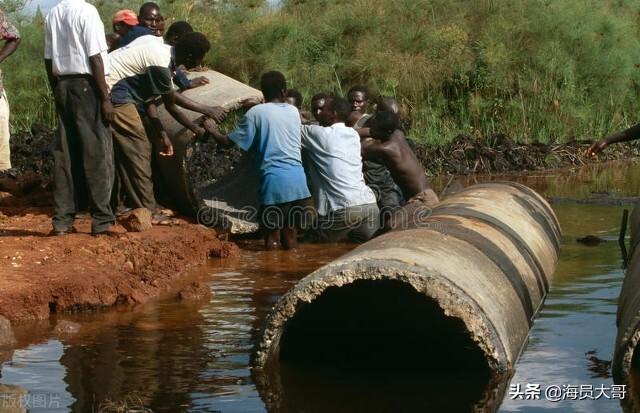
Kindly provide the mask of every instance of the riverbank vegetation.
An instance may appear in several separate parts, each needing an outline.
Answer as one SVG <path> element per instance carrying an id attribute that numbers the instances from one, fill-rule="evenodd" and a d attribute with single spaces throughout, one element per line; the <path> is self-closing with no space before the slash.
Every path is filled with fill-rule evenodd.
<path id="1" fill-rule="evenodd" d="M 213 47 L 205 62 L 213 68 L 255 86 L 262 71 L 279 69 L 287 75 L 291 86 L 301 90 L 307 99 L 317 91 L 345 93 L 352 84 L 366 83 L 378 94 L 394 96 L 401 101 L 412 123 L 411 137 L 427 144 L 445 144 L 461 133 L 491 139 L 502 135 L 520 142 L 561 142 L 576 139 L 592 139 L 639 121 L 640 43 L 640 7 L 637 2 L 628 0 L 400 0 L 396 1 L 374 0 L 298 0 L 262 2 L 257 0 L 176 0 L 160 2 L 164 15 L 174 20 L 183 18 L 210 37 Z M 13 111 L 13 129 L 25 130 L 34 122 L 54 125 L 53 109 L 42 64 L 42 16 L 21 19 L 23 41 L 20 49 L 3 67 Z M 109 29 L 111 12 L 124 7 L 137 8 L 141 1 L 95 1 Z"/>

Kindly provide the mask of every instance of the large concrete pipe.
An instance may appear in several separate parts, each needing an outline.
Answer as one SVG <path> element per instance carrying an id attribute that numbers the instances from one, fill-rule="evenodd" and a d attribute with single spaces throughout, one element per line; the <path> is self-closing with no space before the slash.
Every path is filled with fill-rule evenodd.
<path id="1" fill-rule="evenodd" d="M 200 213 L 203 223 L 217 224 L 230 227 L 231 231 L 238 233 L 254 231 L 257 227 L 254 212 L 259 204 L 257 174 L 252 169 L 251 160 L 237 149 L 223 150 L 213 142 L 199 143 L 192 142 L 192 133 L 175 120 L 162 106 L 158 114 L 173 143 L 175 155 L 169 158 L 165 157 L 158 158 L 157 169 L 172 206 L 184 214 L 194 216 Z M 261 92 L 222 74 L 214 71 L 192 73 L 189 77 L 206 76 L 211 82 L 207 85 L 185 91 L 184 95 L 197 102 L 212 106 L 221 106 L 230 110 L 238 109 L 243 101 L 248 99 L 262 100 Z M 184 110 L 188 117 L 193 121 L 200 121 L 203 116 L 198 113 Z"/>
<path id="2" fill-rule="evenodd" d="M 640 235 L 640 209 L 637 205 L 631 215 L 631 241 L 630 258 L 623 283 L 618 302 L 616 325 L 617 325 L 617 335 L 612 365 L 612 372 L 615 383 L 628 386 L 627 394 L 622 403 L 627 411 L 640 412 L 640 351 L 636 351 L 640 340 L 640 248 L 635 248 Z"/>
<path id="3" fill-rule="evenodd" d="M 391 366 L 404 363 L 420 364 L 425 370 L 442 363 L 445 369 L 468 371 L 472 365 L 485 369 L 488 377 L 504 376 L 511 372 L 525 344 L 529 330 L 545 298 L 558 256 L 561 234 L 557 218 L 545 200 L 527 187 L 512 183 L 488 183 L 474 186 L 460 192 L 437 205 L 430 216 L 421 216 L 419 227 L 388 233 L 363 245 L 306 277 L 280 299 L 267 319 L 265 328 L 254 355 L 254 362 L 259 381 L 274 380 L 269 369 L 279 369 L 281 363 L 317 361 L 321 364 L 336 362 L 340 364 L 380 364 L 391 356 Z M 267 387 L 280 388 L 280 384 L 271 382 Z"/>

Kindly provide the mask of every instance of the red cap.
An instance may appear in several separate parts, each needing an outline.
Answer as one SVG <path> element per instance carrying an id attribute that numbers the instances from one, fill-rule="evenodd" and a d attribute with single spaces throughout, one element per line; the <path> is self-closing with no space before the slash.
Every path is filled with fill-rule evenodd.
<path id="1" fill-rule="evenodd" d="M 122 22 L 130 26 L 136 26 L 139 22 L 136 13 L 131 10 L 125 9 L 119 11 L 115 13 L 112 20 L 113 24 L 117 23 Z"/>

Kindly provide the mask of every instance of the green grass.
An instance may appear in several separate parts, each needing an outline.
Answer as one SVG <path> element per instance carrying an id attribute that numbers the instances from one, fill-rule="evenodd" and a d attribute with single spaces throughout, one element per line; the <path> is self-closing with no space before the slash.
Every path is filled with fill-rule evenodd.
<path id="1" fill-rule="evenodd" d="M 594 138 L 638 122 L 640 71 L 640 4 L 630 0 L 352 0 L 284 0 L 280 9 L 270 9 L 257 0 L 215 1 L 175 0 L 160 2 L 165 16 L 188 21 L 211 39 L 213 46 L 206 62 L 215 69 L 255 86 L 262 72 L 275 68 L 286 73 L 290 86 L 302 91 L 307 99 L 316 92 L 344 93 L 353 84 L 366 83 L 378 94 L 394 96 L 402 102 L 405 112 L 413 121 L 412 137 L 426 143 L 443 144 L 462 132 L 487 137 L 502 134 L 523 142 L 544 142 Z M 3 65 L 12 106 L 14 129 L 25 129 L 35 120 L 50 125 L 54 122 L 52 104 L 46 85 L 42 63 L 42 29 L 39 21 L 22 26 L 24 38 L 20 50 Z M 124 7 L 137 8 L 141 1 L 97 1 L 106 23 L 114 10 Z"/>

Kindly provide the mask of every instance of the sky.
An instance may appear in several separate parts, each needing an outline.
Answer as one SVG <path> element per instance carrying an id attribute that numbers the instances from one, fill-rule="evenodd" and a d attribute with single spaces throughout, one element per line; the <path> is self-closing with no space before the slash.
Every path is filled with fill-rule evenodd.
<path id="1" fill-rule="evenodd" d="M 35 11 L 36 10 L 38 5 L 40 5 L 41 9 L 45 13 L 59 2 L 59 0 L 29 0 L 27 4 L 27 10 Z"/>

